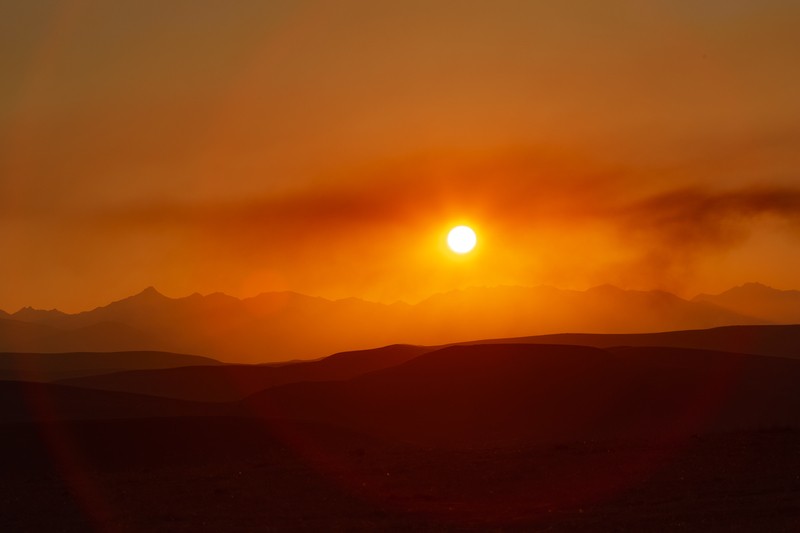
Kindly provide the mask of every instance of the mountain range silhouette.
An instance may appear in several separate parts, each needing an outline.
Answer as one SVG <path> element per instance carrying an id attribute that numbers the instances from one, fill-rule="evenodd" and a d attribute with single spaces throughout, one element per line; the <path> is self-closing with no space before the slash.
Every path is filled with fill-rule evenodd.
<path id="1" fill-rule="evenodd" d="M 592 333 L 630 333 L 698 329 L 729 325 L 794 323 L 800 321 L 800 291 L 782 291 L 756 284 L 749 284 L 715 296 L 701 295 L 689 301 L 662 291 L 629 291 L 606 285 L 583 291 L 566 290 L 549 287 L 511 287 L 475 288 L 439 294 L 413 305 L 400 302 L 388 305 L 351 298 L 336 301 L 289 292 L 266 293 L 252 298 L 239 299 L 219 293 L 204 296 L 197 294 L 182 298 L 168 298 L 151 287 L 140 293 L 93 310 L 74 314 L 25 308 L 0 318 L 0 351 L 50 353 L 60 352 L 149 350 L 201 354 L 229 362 L 256 363 L 321 357 L 330 353 L 398 343 L 437 345 L 479 338 L 493 338 L 573 332 Z"/>

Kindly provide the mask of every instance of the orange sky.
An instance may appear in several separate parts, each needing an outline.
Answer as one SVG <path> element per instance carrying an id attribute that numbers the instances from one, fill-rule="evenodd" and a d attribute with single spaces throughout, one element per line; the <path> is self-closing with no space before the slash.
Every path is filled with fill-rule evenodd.
<path id="1" fill-rule="evenodd" d="M 0 220 L 0 309 L 12 311 L 24 305 L 75 311 L 99 305 L 154 285 L 170 296 L 221 291 L 241 297 L 284 288 L 322 296 L 414 301 L 431 293 L 468 285 L 549 284 L 575 289 L 608 282 L 627 288 L 661 288 L 687 295 L 756 280 L 782 288 L 798 288 L 800 120 L 800 4 L 773 0 L 527 2 L 523 1 L 269 2 L 56 0 L 0 3 Z M 473 223 L 481 242 L 471 256 L 458 259 L 441 247 L 449 225 Z"/>

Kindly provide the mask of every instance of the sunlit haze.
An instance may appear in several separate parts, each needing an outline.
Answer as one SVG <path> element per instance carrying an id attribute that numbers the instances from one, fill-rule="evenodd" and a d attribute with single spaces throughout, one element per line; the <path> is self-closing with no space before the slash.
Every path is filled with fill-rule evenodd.
<path id="1" fill-rule="evenodd" d="M 662 0 L 647 2 L 391 2 L 241 1 L 234 4 L 92 1 L 2 2 L 0 62 L 0 237 L 0 308 L 10 312 L 24 306 L 80 311 L 130 295 L 151 284 L 172 297 L 221 291 L 241 298 L 283 289 L 330 298 L 357 297 L 379 302 L 416 301 L 437 293 L 473 286 L 520 285 L 583 289 L 608 283 L 627 289 L 666 290 L 688 297 L 754 281 L 784 289 L 797 288 L 800 139 L 799 3 L 780 0 L 745 2 Z M 479 222 L 480 244 L 466 261 L 453 261 L 440 236 L 463 221 Z"/>

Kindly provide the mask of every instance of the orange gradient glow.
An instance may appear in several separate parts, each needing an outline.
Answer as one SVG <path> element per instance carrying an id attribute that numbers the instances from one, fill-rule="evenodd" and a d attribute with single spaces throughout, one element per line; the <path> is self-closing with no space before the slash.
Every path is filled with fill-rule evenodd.
<path id="1" fill-rule="evenodd" d="M 11 311 L 27 305 L 78 312 L 154 285 L 173 295 L 219 291 L 242 297 L 282 288 L 332 298 L 354 296 L 382 301 L 415 300 L 470 284 L 555 285 L 573 289 L 608 283 L 639 289 L 664 289 L 691 296 L 757 280 L 778 287 L 796 287 L 800 193 L 795 180 L 799 139 L 786 125 L 800 122 L 800 75 L 791 68 L 800 37 L 792 23 L 800 14 L 796 2 L 705 5 L 659 1 L 600 8 L 587 1 L 577 10 L 550 3 L 499 3 L 488 12 L 476 4 L 414 4 L 353 2 L 346 4 L 242 1 L 224 10 L 213 3 L 186 10 L 176 4 L 74 0 L 39 9 L 29 2 L 12 3 L 6 18 L 15 22 L 0 53 L 5 91 L 0 110 L 0 249 L 5 250 L 0 279 L 16 280 L 0 288 L 0 309 Z M 480 244 L 464 258 L 454 257 L 435 228 L 467 212 L 479 222 Z M 726 9 L 724 18 L 713 18 L 714 9 Z M 616 38 L 600 38 L 598 26 Z"/>

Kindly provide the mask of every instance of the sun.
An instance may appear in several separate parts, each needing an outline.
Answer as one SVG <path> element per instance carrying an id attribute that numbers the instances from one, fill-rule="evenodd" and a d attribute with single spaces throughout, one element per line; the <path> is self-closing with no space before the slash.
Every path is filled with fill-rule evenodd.
<path id="1" fill-rule="evenodd" d="M 470 227 L 461 225 L 453 228 L 450 231 L 447 238 L 447 242 L 450 249 L 454 252 L 460 254 L 466 254 L 473 250 L 477 242 L 477 237 L 475 232 Z"/>

